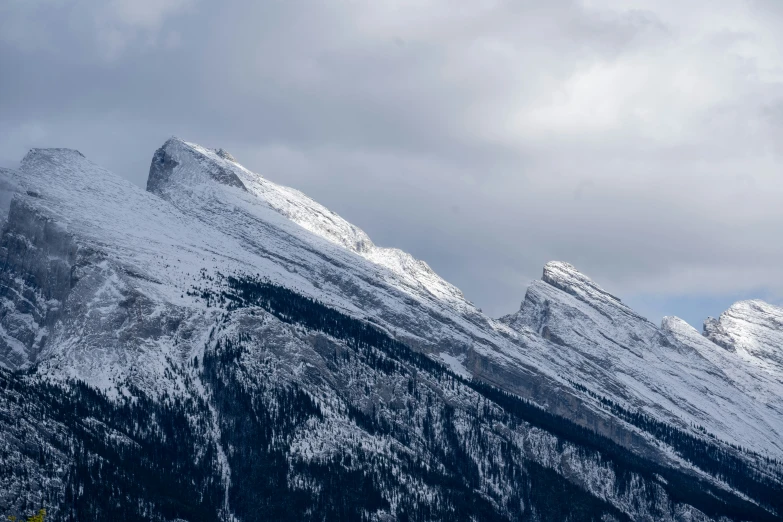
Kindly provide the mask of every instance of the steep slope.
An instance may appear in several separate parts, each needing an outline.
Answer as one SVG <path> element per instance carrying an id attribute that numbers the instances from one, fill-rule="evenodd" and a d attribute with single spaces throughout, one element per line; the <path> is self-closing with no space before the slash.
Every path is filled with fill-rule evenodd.
<path id="1" fill-rule="evenodd" d="M 632 447 L 661 459 L 668 458 L 632 428 L 591 404 L 583 404 L 584 396 L 568 382 L 575 380 L 618 400 L 624 395 L 612 387 L 618 381 L 601 379 L 606 345 L 612 339 L 631 348 L 639 343 L 633 337 L 647 338 L 658 334 L 656 328 L 574 271 L 554 269 L 558 264 L 547 265 L 544 287 L 577 293 L 599 306 L 610 303 L 604 312 L 609 319 L 603 334 L 593 339 L 597 352 L 593 358 L 579 363 L 582 367 L 597 366 L 597 372 L 588 373 L 582 380 L 568 368 L 583 354 L 565 354 L 559 364 L 551 364 L 547 357 L 552 351 L 548 328 L 516 333 L 484 316 L 457 291 L 420 262 L 397 263 L 402 256 L 386 256 L 388 250 L 375 247 L 365 233 L 296 191 L 275 184 L 251 172 L 223 154 L 172 137 L 154 154 L 147 188 L 193 219 L 236 239 L 244 249 L 274 261 L 296 275 L 298 280 L 265 268 L 262 273 L 272 281 L 293 288 L 357 317 L 370 318 L 406 343 L 449 362 L 456 371 L 475 376 L 534 401 Z M 667 422 L 674 422 L 687 429 L 695 419 L 730 442 L 765 449 L 780 441 L 764 422 L 756 428 L 765 445 L 739 438 L 735 432 L 724 434 L 726 426 L 709 421 L 713 411 L 697 414 L 703 395 L 702 388 L 687 396 L 679 409 L 671 405 L 685 395 L 669 396 L 651 414 Z M 693 386 L 693 381 L 681 372 L 665 381 L 629 382 L 626 386 Z M 621 402 L 631 410 L 645 403 L 635 400 Z M 586 336 L 595 335 L 597 323 L 588 323 Z M 645 389 L 636 389 L 628 397 L 651 395 Z M 745 418 L 733 425 L 740 431 Z M 669 364 L 669 360 L 658 360 L 659 367 Z M 565 332 L 571 326 L 558 320 Z M 659 404 L 656 397 L 645 404 Z"/>
<path id="2" fill-rule="evenodd" d="M 329 300 L 334 293 L 343 296 L 345 301 L 334 304 L 348 308 L 359 294 L 362 298 L 362 309 L 356 313 L 375 315 L 386 321 L 405 323 L 405 331 L 414 335 L 422 334 L 420 341 L 431 345 L 445 319 L 467 340 L 473 337 L 487 337 L 488 321 L 472 304 L 466 301 L 460 291 L 439 277 L 425 264 L 398 250 L 376 247 L 364 232 L 297 191 L 277 185 L 246 169 L 234 161 L 208 149 L 172 137 L 156 152 L 152 162 L 147 188 L 195 220 L 207 220 L 210 225 L 241 241 L 244 248 L 264 253 L 292 267 L 303 266 L 302 277 L 327 286 L 323 292 L 312 289 L 302 289 Z M 397 302 L 412 298 L 425 309 L 418 325 L 412 317 L 398 317 L 401 307 Z M 451 330 L 443 335 L 454 336 Z"/>
<path id="3" fill-rule="evenodd" d="M 716 344 L 735 354 L 746 364 L 777 379 L 780 383 L 783 379 L 783 309 L 759 300 L 750 300 L 735 303 L 717 319 L 709 318 L 704 322 L 704 335 Z"/>
<path id="4" fill-rule="evenodd" d="M 168 193 L 167 184 L 172 183 L 175 176 L 184 176 L 188 183 L 193 183 L 193 177 L 188 177 L 187 171 L 193 172 L 193 166 L 187 164 L 194 156 L 201 155 L 227 173 L 226 179 L 236 180 L 225 184 L 242 187 L 261 201 L 295 223 L 309 231 L 355 253 L 376 264 L 389 269 L 396 277 L 386 279 L 394 284 L 400 281 L 417 292 L 428 292 L 439 299 L 463 305 L 464 297 L 461 291 L 435 274 L 427 264 L 398 249 L 377 247 L 366 233 L 297 190 L 273 183 L 241 166 L 231 155 L 222 150 L 212 151 L 194 144 L 188 144 L 175 138 L 166 143 L 156 154 L 157 161 L 153 160 L 152 174 L 148 181 L 148 191 L 164 194 Z M 155 167 L 175 157 L 179 167 L 176 174 L 163 174 L 163 170 Z M 165 183 L 159 179 L 163 176 L 167 177 Z"/>
<path id="5" fill-rule="evenodd" d="M 541 366 L 584 386 L 594 393 L 611 399 L 630 411 L 637 411 L 685 429 L 695 425 L 730 443 L 779 457 L 783 451 L 783 406 L 778 385 L 769 381 L 766 390 L 748 393 L 755 379 L 747 372 L 736 372 L 730 359 L 710 352 L 721 350 L 706 339 L 683 335 L 681 326 L 673 327 L 674 321 L 666 319 L 661 329 L 637 314 L 567 263 L 553 262 L 545 266 L 542 280 L 531 283 L 519 312 L 501 319 L 512 328 L 524 334 L 532 330 L 548 341 L 541 352 L 529 353 Z M 763 394 L 768 400 L 756 400 Z"/>
<path id="6" fill-rule="evenodd" d="M 146 370 L 137 376 L 153 385 L 162 366 L 160 361 L 174 344 L 171 334 L 187 331 L 190 319 L 202 325 L 204 312 L 181 294 L 189 270 L 197 264 L 212 268 L 240 265 L 229 256 L 243 250 L 231 240 L 205 227 L 199 227 L 169 205 L 87 161 L 75 150 L 32 150 L 25 158 L 12 180 L 24 190 L 12 199 L 1 245 L 5 252 L 4 288 L 5 315 L 27 323 L 21 359 L 14 368 L 44 359 L 55 368 L 59 359 L 70 376 L 77 377 L 104 388 L 112 387 L 112 379 L 136 363 Z M 223 252 L 219 259 L 209 255 L 214 250 Z"/>
<path id="7" fill-rule="evenodd" d="M 54 519 L 187 520 L 335 519 L 640 520 L 774 519 L 783 495 L 778 465 L 730 448 L 687 424 L 698 417 L 732 443 L 742 423 L 758 422 L 746 435 L 750 449 L 778 451 L 772 439 L 779 413 L 760 413 L 751 393 L 737 387 L 721 404 L 738 417 L 716 422 L 700 405 L 723 381 L 685 335 L 657 329 L 565 264 L 548 265 L 544 281 L 533 286 L 520 313 L 500 323 L 485 317 L 454 288 L 409 255 L 376 247 L 363 232 L 299 193 L 273 184 L 239 166 L 228 154 L 172 139 L 154 154 L 147 193 L 95 165 L 74 150 L 31 150 L 17 171 L 3 171 L 8 203 L 0 244 L 3 262 L 0 364 L 16 372 L 3 372 L 0 393 L 0 443 L 5 453 L 0 511 L 18 513 L 44 502 Z M 640 422 L 636 407 L 656 420 Z M 705 375 L 714 379 L 701 388 L 695 383 Z M 671 411 L 653 401 L 671 401 Z M 536 400 L 530 404 L 508 390 Z"/>
<path id="8" fill-rule="evenodd" d="M 0 433 L 12 466 L 0 467 L 0 479 L 14 492 L 2 507 L 7 513 L 18 512 L 20 496 L 30 506 L 46 505 L 54 519 L 171 520 L 361 519 L 480 520 L 705 520 L 722 515 L 772 521 L 770 514 L 693 476 L 640 459 L 608 441 L 490 387 L 466 381 L 365 324 L 288 290 L 256 279 L 229 279 L 224 286 L 225 313 L 200 357 L 171 365 L 165 381 L 181 383 L 184 393 L 156 399 L 131 386 L 132 397 L 112 399 L 84 385 L 71 382 L 53 386 L 35 375 L 4 375 L 0 391 Z M 208 418 L 217 411 L 216 438 Z M 35 435 L 32 445 L 25 441 L 25 428 Z M 218 300 L 217 296 L 201 291 L 202 300 Z M 221 472 L 223 465 L 230 469 L 228 482 Z"/>
<path id="9" fill-rule="evenodd" d="M 780 416 L 783 412 L 780 408 L 780 399 L 783 395 L 783 380 L 780 373 L 774 367 L 762 364 L 758 364 L 756 359 L 731 351 L 726 350 L 712 340 L 710 333 L 701 334 L 683 320 L 675 317 L 665 317 L 663 323 L 662 328 L 672 337 L 683 343 L 693 347 L 705 358 L 711 361 L 738 389 Z M 765 350 L 774 351 L 778 345 L 774 342 L 765 346 Z M 765 337 L 757 336 L 756 342 L 761 341 Z"/>
<path id="10" fill-rule="evenodd" d="M 448 362 L 455 371 L 476 376 L 535 401 L 562 415 L 574 414 L 573 388 L 555 373 L 530 363 L 529 352 L 541 350 L 545 342 L 536 335 L 521 339 L 503 325 L 483 315 L 455 289 L 432 273 L 429 268 L 406 255 L 385 256 L 389 250 L 376 248 L 364 233 L 297 192 L 274 184 L 216 152 L 172 137 L 156 152 L 151 165 L 148 189 L 170 203 L 191 219 L 236 239 L 249 252 L 273 262 L 275 266 L 261 271 L 270 281 L 289 287 L 357 317 L 369 319 L 411 346 Z M 601 412 L 589 407 L 576 412 L 575 417 L 588 419 L 591 426 L 609 435 L 619 431 L 637 447 L 646 444 Z"/>

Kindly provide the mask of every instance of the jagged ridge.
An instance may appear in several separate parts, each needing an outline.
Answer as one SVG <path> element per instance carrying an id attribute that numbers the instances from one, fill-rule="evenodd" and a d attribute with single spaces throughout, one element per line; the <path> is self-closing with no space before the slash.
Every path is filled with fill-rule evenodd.
<path id="1" fill-rule="evenodd" d="M 290 470 L 282 479 L 299 485 L 318 479 L 310 473 L 324 462 L 326 477 L 370 447 L 365 467 L 349 468 L 378 474 L 388 465 L 412 473 L 403 463 L 411 457 L 399 448 L 416 447 L 415 455 L 432 459 L 430 469 L 451 469 L 446 475 L 474 477 L 448 495 L 443 485 L 411 478 L 410 484 L 426 484 L 424 496 L 377 478 L 385 485 L 367 493 L 370 504 L 356 504 L 363 514 L 377 518 L 404 509 L 447 509 L 453 512 L 510 518 L 535 504 L 542 516 L 556 519 L 564 514 L 534 498 L 542 489 L 518 504 L 512 481 L 492 455 L 502 455 L 504 464 L 538 470 L 528 475 L 583 499 L 576 504 L 619 518 L 700 516 L 694 505 L 713 514 L 724 513 L 740 496 L 666 445 L 672 426 L 707 450 L 741 459 L 750 481 L 779 483 L 775 463 L 712 440 L 705 431 L 735 445 L 770 454 L 780 454 L 780 387 L 772 378 L 750 380 L 748 365 L 735 364 L 732 354 L 670 320 L 657 328 L 566 263 L 548 263 L 542 281 L 532 284 L 519 312 L 498 323 L 486 317 L 423 263 L 397 251 L 377 248 L 363 232 L 295 190 L 278 186 L 240 166 L 226 151 L 214 151 L 172 138 L 153 156 L 146 193 L 87 161 L 81 154 L 61 150 L 33 150 L 17 171 L 4 173 L 12 181 L 14 193 L 2 237 L 5 258 L 4 312 L 0 318 L 6 337 L 18 342 L 19 358 L 2 360 L 7 367 L 36 367 L 32 381 L 66 383 L 71 376 L 105 391 L 108 402 L 127 396 L 201 404 L 198 414 L 189 414 L 199 427 L 188 442 L 214 450 L 212 489 L 218 484 L 221 498 L 210 509 L 225 520 L 250 507 L 237 480 L 264 480 L 246 464 L 255 462 L 250 441 L 231 438 L 262 427 L 246 425 L 235 408 L 237 400 L 271 420 L 266 425 L 286 421 L 273 413 L 290 398 L 286 390 L 301 389 L 321 413 L 305 415 L 285 440 L 276 440 Z M 373 322 L 373 329 L 420 354 L 416 373 L 425 367 L 426 357 L 445 361 L 457 372 L 444 381 L 428 380 L 426 396 L 405 389 L 412 369 L 389 363 L 372 350 L 358 363 L 339 363 L 355 347 L 331 334 L 255 306 L 230 310 L 220 274 L 262 274 L 269 283 L 315 301 L 348 321 Z M 683 473 L 729 500 L 715 508 L 701 502 L 695 490 L 673 503 L 650 501 L 641 491 L 661 490 L 654 477 L 633 478 L 641 488 L 625 494 L 616 469 L 607 468 L 600 447 L 591 458 L 578 457 L 586 449 L 582 441 L 563 448 L 553 426 L 528 429 L 503 416 L 509 407 L 500 388 L 533 400 L 554 418 L 566 417 L 591 433 L 599 433 L 661 469 Z M 474 405 L 481 395 L 494 413 L 489 418 L 516 433 L 510 440 L 487 424 L 479 432 L 462 429 L 483 422 Z M 427 420 L 426 397 L 439 397 L 439 413 Z M 298 458 L 317 467 L 297 476 Z M 458 496 L 475 499 L 455 512 Z M 494 395 L 474 394 L 487 381 Z M 769 509 L 771 499 L 752 492 Z M 130 437 L 128 426 L 112 428 Z"/>

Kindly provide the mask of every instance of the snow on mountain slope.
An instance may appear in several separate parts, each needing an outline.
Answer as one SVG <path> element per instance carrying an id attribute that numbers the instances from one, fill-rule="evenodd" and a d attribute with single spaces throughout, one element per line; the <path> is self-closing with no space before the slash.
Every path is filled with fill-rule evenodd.
<path id="1" fill-rule="evenodd" d="M 760 381 L 721 353 L 722 349 L 700 336 L 695 337 L 676 319 L 666 319 L 661 329 L 638 315 L 567 263 L 553 262 L 545 266 L 542 280 L 531 283 L 519 312 L 501 319 L 520 333 L 533 331 L 548 341 L 541 351 L 527 353 L 538 365 L 585 386 L 595 393 L 618 402 L 628 409 L 637 410 L 687 429 L 691 425 L 700 425 L 723 440 L 779 456 L 783 453 L 783 405 L 777 384 L 770 380 Z"/>
<path id="2" fill-rule="evenodd" d="M 754 399 L 757 403 L 775 411 L 776 416 L 783 416 L 780 399 L 783 395 L 783 381 L 780 377 L 779 373 L 760 371 L 761 367 L 756 364 L 748 363 L 742 355 L 724 349 L 699 332 L 686 322 L 676 317 L 664 317 L 662 324 L 662 329 L 673 338 L 682 343 L 696 349 L 704 358 L 709 360 L 737 388 Z"/>
<path id="3" fill-rule="evenodd" d="M 543 304 L 528 303 L 508 325 L 519 333 L 508 336 L 506 328 L 482 316 L 459 292 L 406 254 L 383 257 L 389 251 L 375 247 L 366 234 L 297 191 L 278 186 L 211 150 L 172 138 L 155 154 L 149 188 L 195 219 L 208 218 L 210 224 L 239 239 L 248 248 L 267 249 L 273 237 L 286 234 L 276 256 L 302 259 L 297 264 L 308 267 L 307 277 L 332 283 L 322 288 L 327 302 L 333 294 L 344 296 L 347 310 L 358 296 L 364 304 L 360 314 L 372 316 L 409 342 L 424 347 L 442 346 L 444 360 L 461 360 L 470 372 L 517 391 L 531 391 L 532 397 L 555 408 L 563 386 L 571 379 L 633 408 L 641 408 L 652 416 L 688 429 L 693 424 L 702 425 L 725 441 L 780 454 L 781 415 L 756 404 L 749 396 L 724 392 L 726 381 L 715 374 L 718 369 L 689 345 L 674 346 L 660 330 L 565 263 L 549 263 L 545 269 L 543 281 L 534 283 L 527 295 L 532 302 L 541 293 Z M 292 222 L 342 248 L 325 244 L 291 226 Z M 553 310 L 563 293 L 578 305 Z M 265 209 L 272 209 L 291 220 L 277 221 Z M 217 179 L 240 179 L 242 187 L 234 183 L 213 183 Z M 558 342 L 576 347 L 571 351 L 557 349 Z M 723 418 L 724 409 L 741 412 Z M 373 263 L 366 263 L 349 254 L 357 254 Z M 486 358 L 497 364 L 486 370 Z M 155 164 L 168 166 L 156 174 Z M 292 237 L 302 246 L 292 249 Z M 408 261 L 401 267 L 395 262 L 400 259 Z M 520 332 L 520 324 L 527 325 L 526 331 Z"/>
<path id="4" fill-rule="evenodd" d="M 0 245 L 4 260 L 0 293 L 4 306 L 0 325 L 17 327 L 5 337 L 15 340 L 18 358 L 5 357 L 2 364 L 16 369 L 36 365 L 36 377 L 61 381 L 72 376 L 107 392 L 111 398 L 122 394 L 153 401 L 146 406 L 167 405 L 172 397 L 192 406 L 176 413 L 187 416 L 198 410 L 196 437 L 184 440 L 198 449 L 185 460 L 199 459 L 201 448 L 212 448 L 208 462 L 219 480 L 212 482 L 223 495 L 223 520 L 232 520 L 230 496 L 243 455 L 254 455 L 250 442 L 225 447 L 225 437 L 243 437 L 227 410 L 239 391 L 287 393 L 287 386 L 301 386 L 318 401 L 326 420 L 303 427 L 297 447 L 308 448 L 295 457 L 319 460 L 311 448 L 323 448 L 321 440 L 359 455 L 375 454 L 388 461 L 392 445 L 409 452 L 405 446 L 360 430 L 345 408 L 369 408 L 410 421 L 413 410 L 416 427 L 425 428 L 429 406 L 411 385 L 416 366 L 394 375 L 358 367 L 358 352 L 343 360 L 336 354 L 349 352 L 349 345 L 254 309 L 229 313 L 225 307 L 212 305 L 194 288 L 225 274 L 256 274 L 360 318 L 371 318 L 382 327 L 450 362 L 467 360 L 478 350 L 506 364 L 512 378 L 525 350 L 497 332 L 491 322 L 465 301 L 452 302 L 453 296 L 438 297 L 416 279 L 373 262 L 298 225 L 246 188 L 236 172 L 188 147 L 161 158 L 170 167 L 153 173 L 152 186 L 163 198 L 140 189 L 88 161 L 75 150 L 31 150 L 17 171 L 3 173 L 14 186 Z M 514 436 L 515 455 L 536 461 L 622 509 L 671 511 L 690 507 L 635 501 L 641 489 L 656 488 L 655 483 L 637 480 L 633 495 L 625 486 L 630 479 L 616 479 L 599 456 L 584 459 L 582 450 L 536 428 Z M 224 373 L 232 356 L 227 342 L 243 339 L 252 349 L 234 369 L 238 374 L 220 402 L 214 398 L 226 375 L 217 373 L 208 384 L 194 362 Z M 436 421 L 461 437 L 482 438 L 489 431 L 481 427 L 475 436 L 462 432 L 480 399 L 476 394 L 460 400 L 465 411 L 456 422 Z M 454 384 L 433 386 L 433 397 L 455 397 Z M 429 446 L 414 429 L 409 439 L 426 455 Z M 499 410 L 486 419 L 488 429 L 506 431 L 492 422 L 502 414 Z M 506 444 L 481 454 L 494 462 Z M 509 484 L 487 479 L 488 487 L 501 490 Z M 25 484 L 25 475 L 11 474 L 12 484 Z M 75 420 L 100 425 L 106 419 Z M 239 407 L 237 418 L 247 417 L 247 410 Z M 475 471 L 490 469 L 484 462 Z M 529 372 L 530 383 L 539 378 Z M 147 435 L 160 443 L 154 432 Z"/>
<path id="5" fill-rule="evenodd" d="M 247 170 L 217 152 L 172 137 L 154 154 L 147 188 L 191 218 L 234 238 L 247 250 L 268 259 L 305 280 L 305 284 L 260 271 L 270 279 L 361 318 L 368 318 L 408 344 L 444 360 L 460 359 L 468 372 L 548 406 L 560 414 L 569 415 L 573 410 L 568 384 L 547 368 L 530 365 L 528 345 L 540 345 L 544 342 L 537 334 L 521 340 L 505 325 L 485 316 L 456 289 L 433 273 L 426 265 L 399 251 L 374 247 L 365 234 L 303 195 L 278 186 Z"/>
<path id="6" fill-rule="evenodd" d="M 213 179 L 232 180 L 226 185 L 242 187 L 268 206 L 307 230 L 390 270 L 396 276 L 388 281 L 394 284 L 402 280 L 406 286 L 420 292 L 425 291 L 440 299 L 462 304 L 466 301 L 461 291 L 441 278 L 425 263 L 398 249 L 377 247 L 363 231 L 300 192 L 274 183 L 238 164 L 235 159 L 224 151 L 215 151 L 172 137 L 158 153 L 164 158 L 173 158 L 178 164 L 172 177 L 179 177 L 181 182 L 193 185 L 205 181 L 197 175 L 207 164 L 212 171 L 224 173 L 222 177 L 209 176 Z M 155 177 L 151 177 L 148 183 L 148 191 L 166 193 L 165 184 Z M 166 183 L 176 182 L 167 176 Z"/>
<path id="7" fill-rule="evenodd" d="M 758 371 L 766 373 L 783 383 L 783 308 L 769 304 L 759 300 L 748 300 L 735 303 L 717 319 L 709 318 L 705 321 L 704 328 L 705 336 L 720 346 L 733 353 L 745 363 Z"/>
<path id="8" fill-rule="evenodd" d="M 407 256 L 375 247 L 366 239 L 363 253 L 384 263 L 373 262 L 333 241 L 340 227 L 353 230 L 356 238 L 367 236 L 333 215 L 330 219 L 338 228 L 321 226 L 317 235 L 282 214 L 280 201 L 292 194 L 287 209 L 300 204 L 300 221 L 329 215 L 328 211 L 298 193 L 272 185 L 219 155 L 172 139 L 165 145 L 166 157 L 153 160 L 149 188 L 168 201 L 144 191 L 87 160 L 79 152 L 61 149 L 31 150 L 17 171 L 6 171 L 3 178 L 20 187 L 9 205 L 9 220 L 2 247 L 13 254 L 19 273 L 37 272 L 36 281 L 8 280 L 2 290 L 6 309 L 0 324 L 20 334 L 0 337 L 0 363 L 14 369 L 44 358 L 69 360 L 68 371 L 104 388 L 113 386 L 127 365 L 141 364 L 155 368 L 148 378 L 154 384 L 154 375 L 165 370 L 167 358 L 178 358 L 196 348 L 216 313 L 186 294 L 204 273 L 260 273 L 271 280 L 359 317 L 371 317 L 420 347 L 463 354 L 476 343 L 499 359 L 506 359 L 494 345 L 492 323 L 424 265 Z M 177 167 L 156 169 L 160 160 L 170 161 Z M 267 194 L 277 207 L 258 195 Z"/>
<path id="9" fill-rule="evenodd" d="M 375 247 L 363 232 L 298 192 L 274 184 L 214 151 L 172 137 L 154 154 L 147 189 L 160 196 L 192 219 L 235 239 L 245 249 L 271 261 L 300 279 L 295 281 L 268 271 L 254 271 L 356 316 L 371 319 L 411 345 L 422 350 L 462 357 L 472 354 L 490 358 L 497 364 L 513 369 L 522 355 L 518 346 L 501 334 L 506 328 L 483 314 L 454 287 L 439 277 L 425 264 L 398 250 Z"/>
<path id="10" fill-rule="evenodd" d="M 0 359 L 5 366 L 15 368 L 38 361 L 49 373 L 72 375 L 105 389 L 121 389 L 125 380 L 155 391 L 171 362 L 199 355 L 221 313 L 187 292 L 214 274 L 257 274 L 358 318 L 367 318 L 406 343 L 475 376 L 547 406 L 552 411 L 635 447 L 644 442 L 636 436 L 638 430 L 614 419 L 568 383 L 575 382 L 629 407 L 686 428 L 698 423 L 723 440 L 780 455 L 780 403 L 759 404 L 765 385 L 742 387 L 746 374 L 728 377 L 721 360 L 710 360 L 694 345 L 645 320 L 565 263 L 548 263 L 542 280 L 531 285 L 521 311 L 499 323 L 484 316 L 453 287 L 434 274 L 426 265 L 397 250 L 376 248 L 364 233 L 295 190 L 280 187 L 241 167 L 226 153 L 171 139 L 154 154 L 146 192 L 93 164 L 75 150 L 32 150 L 18 170 L 3 174 L 20 188 L 11 202 L 2 244 L 18 272 L 38 274 L 31 281 L 5 280 L 1 291 L 6 312 L 0 319 L 8 340 L 0 349 L 22 355 Z"/>
<path id="11" fill-rule="evenodd" d="M 517 327 L 522 325 L 534 328 L 539 334 L 557 344 L 575 342 L 573 335 L 586 342 L 582 350 L 602 350 L 607 343 L 621 343 L 625 349 L 640 355 L 646 346 L 649 338 L 655 334 L 656 329 L 654 325 L 628 308 L 617 298 L 606 292 L 569 264 L 560 262 L 550 262 L 544 267 L 542 280 L 532 282 L 520 312 L 508 320 L 510 326 Z M 550 311 L 559 312 L 551 309 L 552 297 L 556 298 L 564 294 L 569 294 L 565 301 L 575 305 L 561 321 L 550 321 Z M 572 337 L 572 339 L 560 338 L 552 328 L 562 325 L 561 335 Z"/>
<path id="12" fill-rule="evenodd" d="M 205 227 L 193 226 L 174 208 L 88 161 L 77 151 L 59 149 L 33 150 L 25 157 L 17 171 L 10 173 L 13 182 L 25 189 L 12 198 L 2 246 L 6 254 L 6 274 L 16 277 L 5 281 L 2 290 L 5 310 L 3 322 L 27 317 L 28 329 L 16 339 L 24 344 L 25 356 L 3 364 L 17 368 L 45 358 L 54 366 L 62 365 L 65 372 L 107 389 L 114 379 L 135 365 L 150 372 L 139 372 L 139 378 L 154 383 L 174 345 L 171 334 L 175 329 L 187 330 L 186 322 L 206 320 L 185 309 L 194 307 L 180 290 L 188 282 L 188 272 L 198 266 L 216 266 L 217 258 L 209 256 L 212 250 L 222 252 L 219 266 L 243 266 L 230 255 L 242 250 L 235 242 Z"/>

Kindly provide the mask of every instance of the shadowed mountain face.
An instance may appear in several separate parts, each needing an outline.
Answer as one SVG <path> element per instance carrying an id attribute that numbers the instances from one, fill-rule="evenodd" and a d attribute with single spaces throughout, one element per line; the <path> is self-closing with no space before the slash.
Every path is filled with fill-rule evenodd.
<path id="1" fill-rule="evenodd" d="M 703 336 L 675 317 L 654 326 L 566 262 L 547 263 L 541 280 L 530 285 L 519 312 L 497 320 L 487 317 L 426 264 L 399 250 L 377 247 L 364 232 L 296 190 L 277 185 L 241 166 L 229 153 L 171 139 L 154 153 L 145 192 L 67 149 L 32 150 L 16 171 L 0 171 L 1 222 L 0 401 L 0 513 L 23 515 L 45 505 L 53 520 L 542 520 L 774 520 L 782 513 L 783 379 L 778 336 L 783 336 L 782 311 L 759 301 L 738 303 L 716 320 L 707 320 Z"/>

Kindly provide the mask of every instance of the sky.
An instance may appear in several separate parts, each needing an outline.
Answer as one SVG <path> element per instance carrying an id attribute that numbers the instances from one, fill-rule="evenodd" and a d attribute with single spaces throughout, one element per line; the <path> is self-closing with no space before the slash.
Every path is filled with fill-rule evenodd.
<path id="1" fill-rule="evenodd" d="M 242 164 L 276 182 L 295 187 L 365 230 L 378 245 L 399 247 L 424 260 L 488 314 L 497 317 L 517 310 L 527 287 L 548 260 L 566 260 L 653 321 L 676 314 L 700 329 L 705 316 L 716 316 L 738 299 L 759 298 L 778 304 L 783 296 L 783 171 L 783 1 L 529 0 L 263 0 L 3 0 L 0 4 L 0 166 L 13 167 L 31 147 L 70 147 L 143 187 L 153 152 L 171 135 L 231 152 Z"/>

